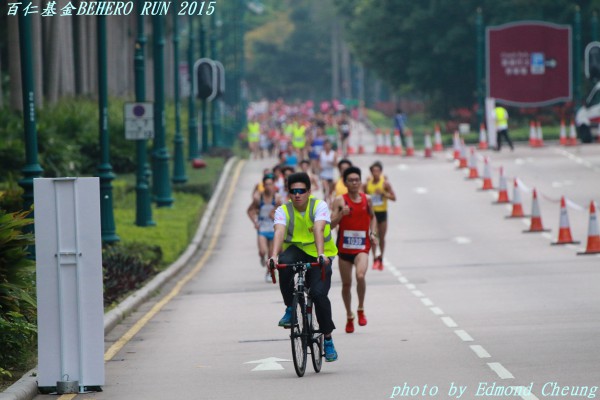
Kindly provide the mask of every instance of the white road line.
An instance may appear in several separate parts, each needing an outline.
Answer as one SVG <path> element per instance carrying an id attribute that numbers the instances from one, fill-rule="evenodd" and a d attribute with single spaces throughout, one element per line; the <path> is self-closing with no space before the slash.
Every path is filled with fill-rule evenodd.
<path id="1" fill-rule="evenodd" d="M 409 282 L 407 278 L 403 277 L 399 277 L 398 279 L 400 283 L 401 283 L 405 284 Z"/>
<path id="2" fill-rule="evenodd" d="M 547 239 L 550 240 L 552 240 L 552 235 L 549 233 L 546 232 L 542 233 L 542 236 Z"/>
<path id="3" fill-rule="evenodd" d="M 401 276 L 401 273 L 396 270 L 391 270 L 391 272 L 394 276 L 399 277 L 397 276 Z"/>
<path id="4" fill-rule="evenodd" d="M 471 239 L 467 237 L 457 236 L 459 237 L 454 237 L 452 240 L 456 243 L 460 245 L 464 244 L 468 244 L 471 243 Z"/>
<path id="5" fill-rule="evenodd" d="M 530 218 L 524 218 L 526 219 L 522 219 L 521 222 L 526 226 L 530 226 L 531 220 L 530 222 Z"/>
<path id="6" fill-rule="evenodd" d="M 466 342 L 470 341 L 474 341 L 474 339 L 464 330 L 454 330 L 455 334 L 462 340 Z"/>
<path id="7" fill-rule="evenodd" d="M 424 293 L 419 290 L 413 290 L 412 293 L 417 297 L 425 297 Z"/>
<path id="8" fill-rule="evenodd" d="M 488 363 L 487 365 L 498 375 L 500 379 L 514 379 L 514 377 L 507 369 L 503 367 L 500 363 L 495 362 L 493 363 Z"/>
<path id="9" fill-rule="evenodd" d="M 424 305 L 428 307 L 433 306 L 434 303 L 428 298 L 421 298 L 421 300 Z"/>
<path id="10" fill-rule="evenodd" d="M 441 317 L 441 319 L 444 323 L 444 324 L 450 328 L 454 328 L 458 326 L 454 320 L 450 317 L 446 316 L 445 317 Z"/>
<path id="11" fill-rule="evenodd" d="M 412 284 L 407 284 L 405 285 L 407 289 L 411 290 L 415 290 L 416 289 L 416 285 Z"/>
<path id="12" fill-rule="evenodd" d="M 470 347 L 475 353 L 479 358 L 489 358 L 492 356 L 480 345 L 471 345 Z"/>
<path id="13" fill-rule="evenodd" d="M 443 315 L 444 313 L 442 309 L 438 307 L 431 307 L 430 310 L 436 315 Z"/>
<path id="14" fill-rule="evenodd" d="M 507 211 L 512 211 L 512 205 L 506 205 L 505 207 Z"/>

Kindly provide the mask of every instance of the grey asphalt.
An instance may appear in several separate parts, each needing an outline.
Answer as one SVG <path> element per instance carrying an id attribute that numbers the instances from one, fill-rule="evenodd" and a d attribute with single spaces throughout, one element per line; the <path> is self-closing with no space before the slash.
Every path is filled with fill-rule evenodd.
<path id="1" fill-rule="evenodd" d="M 528 220 L 504 219 L 510 213 L 504 205 L 492 205 L 496 192 L 480 192 L 481 180 L 468 181 L 464 170 L 457 170 L 447 153 L 435 153 L 434 158 L 366 155 L 351 157 L 365 171 L 376 158 L 384 162 L 384 171 L 397 193 L 398 201 L 390 204 L 385 271 L 369 271 L 366 311 L 370 323 L 351 334 L 344 333 L 344 313 L 339 276 L 335 272 L 330 296 L 337 330 L 333 333 L 340 360 L 325 364 L 320 374 L 313 373 L 309 364 L 305 378 L 298 379 L 293 370 L 288 332 L 275 326 L 284 309 L 276 286 L 264 282 L 256 251 L 255 235 L 245 213 L 252 189 L 264 167 L 274 164 L 274 159 L 247 162 L 237 183 L 233 200 L 226 212 L 216 247 L 203 269 L 106 366 L 107 381 L 103 392 L 77 395 L 77 399 L 296 399 L 312 397 L 362 399 L 403 398 L 457 398 L 456 387 L 464 387 L 463 399 L 508 397 L 490 394 L 498 387 L 532 387 L 534 394 L 508 398 L 577 398 L 572 387 L 596 390 L 600 383 L 599 295 L 600 257 L 575 255 L 585 244 L 588 220 L 587 205 L 600 194 L 600 145 L 565 148 L 553 144 L 539 150 L 519 145 L 514 152 L 478 152 L 491 158 L 495 185 L 500 165 L 508 178 L 518 177 L 522 181 L 524 209 L 529 213 L 531 188 L 538 188 L 544 224 L 553 231 L 548 234 L 522 234 Z M 560 195 L 570 198 L 569 214 L 573 236 L 584 243 L 577 246 L 550 246 L 557 237 Z M 106 336 L 107 348 L 161 298 L 159 294 L 142 305 Z M 273 357 L 282 360 L 276 364 L 251 363 Z M 173 284 L 173 280 L 160 291 L 165 294 Z M 187 264 L 193 266 L 204 249 Z M 372 153 L 372 140 L 366 148 Z"/>

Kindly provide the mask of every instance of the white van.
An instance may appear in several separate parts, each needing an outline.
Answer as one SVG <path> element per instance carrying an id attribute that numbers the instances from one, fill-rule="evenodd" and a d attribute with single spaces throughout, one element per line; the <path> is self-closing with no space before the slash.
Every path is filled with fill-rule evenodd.
<path id="1" fill-rule="evenodd" d="M 585 104 L 577 110 L 575 117 L 575 122 L 579 139 L 584 143 L 590 143 L 596 140 L 600 135 L 599 129 L 600 119 L 600 82 L 597 82 L 586 99 Z"/>

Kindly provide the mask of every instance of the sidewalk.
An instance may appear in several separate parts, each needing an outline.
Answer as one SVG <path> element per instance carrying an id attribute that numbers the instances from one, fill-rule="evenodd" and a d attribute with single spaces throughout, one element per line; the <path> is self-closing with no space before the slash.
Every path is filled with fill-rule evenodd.
<path id="1" fill-rule="evenodd" d="M 240 160 L 233 156 L 226 164 L 213 194 L 204 213 L 200 224 L 193 239 L 184 252 L 173 264 L 150 281 L 142 288 L 132 294 L 104 315 L 104 331 L 106 335 L 128 315 L 154 294 L 157 290 L 183 269 L 194 254 L 200 247 L 210 225 L 211 220 L 217 207 L 222 200 L 223 193 L 234 165 Z M 20 379 L 0 394 L 0 400 L 31 400 L 38 394 L 37 387 L 37 371 L 36 367 L 28 372 Z"/>

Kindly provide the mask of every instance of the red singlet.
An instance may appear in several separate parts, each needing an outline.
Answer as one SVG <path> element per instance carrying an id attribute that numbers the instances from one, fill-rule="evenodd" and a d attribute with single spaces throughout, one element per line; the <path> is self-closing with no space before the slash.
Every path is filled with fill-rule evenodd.
<path id="1" fill-rule="evenodd" d="M 370 228 L 371 217 L 369 212 L 367 198 L 364 193 L 360 193 L 361 199 L 361 203 L 356 203 L 351 200 L 348 194 L 343 195 L 344 201 L 350 208 L 350 214 L 343 216 L 339 224 L 339 230 L 337 243 L 338 251 L 345 254 L 357 254 L 363 252 L 368 253 L 371 247 L 370 239 L 368 232 Z"/>

